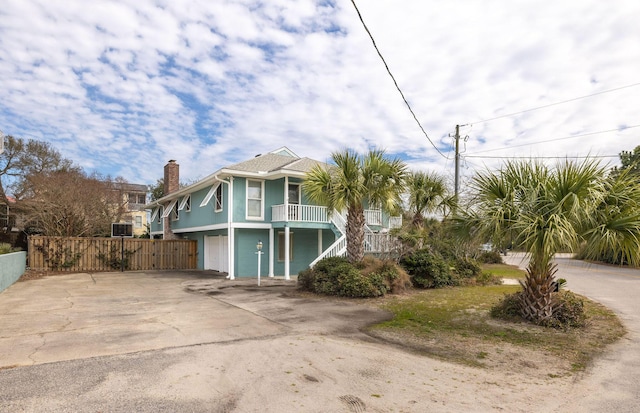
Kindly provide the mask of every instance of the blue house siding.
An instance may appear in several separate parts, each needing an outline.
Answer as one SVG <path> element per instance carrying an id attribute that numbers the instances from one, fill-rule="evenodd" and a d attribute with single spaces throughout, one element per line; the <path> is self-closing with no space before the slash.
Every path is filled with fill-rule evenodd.
<path id="1" fill-rule="evenodd" d="M 263 254 L 261 258 L 261 275 L 266 276 L 269 272 L 269 256 L 270 242 L 268 229 L 249 229 L 241 228 L 235 230 L 235 250 L 236 276 L 241 277 L 246 276 L 257 277 L 257 263 L 256 246 L 259 240 L 263 242 Z M 294 275 L 307 268 L 312 261 L 318 256 L 318 229 L 292 228 L 291 232 L 293 236 L 293 259 L 290 263 L 290 273 Z M 279 243 L 279 233 L 285 232 L 283 228 L 274 229 L 274 243 L 273 247 L 274 265 L 274 275 L 284 275 L 284 261 L 278 260 Z M 335 234 L 330 230 L 324 229 L 322 233 L 322 250 L 328 248 L 335 240 Z"/>
<path id="2" fill-rule="evenodd" d="M 290 263 L 290 273 L 294 275 L 308 268 L 310 263 L 318 256 L 318 229 L 292 228 L 289 230 L 293 235 L 292 251 L 293 259 Z M 283 228 L 275 229 L 274 244 L 275 242 L 274 259 L 274 271 L 275 275 L 284 274 L 284 261 L 278 260 L 278 252 L 280 248 L 278 244 L 279 238 L 278 233 L 284 232 Z M 335 237 L 332 231 L 326 229 L 322 231 L 322 244 L 321 251 L 325 250 L 335 241 Z"/>
<path id="3" fill-rule="evenodd" d="M 246 229 L 242 228 L 235 230 L 235 249 L 236 275 L 240 277 L 247 276 L 257 277 L 257 250 L 256 246 L 259 240 L 264 245 L 262 250 L 264 254 L 261 257 L 261 276 L 267 276 L 269 271 L 269 229 Z"/>

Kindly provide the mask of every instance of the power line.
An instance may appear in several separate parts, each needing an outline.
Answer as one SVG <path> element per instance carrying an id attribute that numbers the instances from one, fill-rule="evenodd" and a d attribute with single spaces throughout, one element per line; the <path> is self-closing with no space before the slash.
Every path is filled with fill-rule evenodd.
<path id="1" fill-rule="evenodd" d="M 399 86 L 388 65 L 377 46 L 377 45 L 370 31 L 365 23 L 361 14 L 355 2 L 355 0 L 351 0 L 354 7 L 363 26 L 370 38 L 377 53 L 381 59 L 388 73 L 393 81 L 396 88 L 400 94 L 404 102 L 408 108 L 414 119 L 423 133 L 426 137 L 429 142 L 436 150 L 440 155 L 446 159 L 449 158 L 441 152 L 432 141 L 418 119 L 402 91 Z"/>
<path id="2" fill-rule="evenodd" d="M 591 94 L 578 97 L 566 100 L 545 105 L 507 114 L 470 123 L 471 124 L 478 124 L 516 115 L 541 109 L 570 102 L 599 95 L 616 91 L 640 85 L 640 82 L 632 84 Z"/>
<path id="3" fill-rule="evenodd" d="M 567 155 L 565 156 L 478 156 L 468 155 L 464 158 L 470 158 L 493 159 L 564 159 L 568 158 L 575 159 L 580 159 L 603 158 L 616 158 L 620 155 L 602 155 L 572 156 Z"/>
<path id="4" fill-rule="evenodd" d="M 625 126 L 625 127 L 606 130 L 564 137 L 541 141 L 532 142 L 528 143 L 499 148 L 490 149 L 474 152 L 476 154 L 489 152 L 526 146 L 530 146 L 538 144 L 570 139 L 581 137 L 594 135 L 599 134 L 620 131 L 640 127 L 640 125 L 633 125 L 631 126 Z"/>

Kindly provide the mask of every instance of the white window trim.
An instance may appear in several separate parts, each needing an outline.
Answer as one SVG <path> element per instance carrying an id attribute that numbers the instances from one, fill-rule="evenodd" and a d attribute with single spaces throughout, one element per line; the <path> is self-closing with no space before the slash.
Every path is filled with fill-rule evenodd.
<path id="1" fill-rule="evenodd" d="M 189 194 L 185 196 L 184 196 L 181 201 L 178 207 L 178 211 L 180 211 L 184 209 L 188 202 L 189 202 L 189 206 L 186 210 L 188 213 L 191 209 L 190 207 L 190 203 L 191 195 Z"/>
<path id="2" fill-rule="evenodd" d="M 203 200 L 199 206 L 202 207 L 204 207 L 209 203 L 211 199 L 215 194 L 217 187 L 221 185 L 221 183 L 217 183 L 211 187 Z"/>
<path id="3" fill-rule="evenodd" d="M 176 206 L 178 199 L 175 199 L 171 201 L 167 207 L 166 206 L 162 215 L 162 218 L 165 218 L 169 216 L 175 206 Z"/>
<path id="4" fill-rule="evenodd" d="M 247 220 L 264 220 L 265 184 L 265 180 L 246 179 L 245 214 Z M 249 206 L 248 208 L 250 198 L 249 197 L 249 182 L 259 182 L 261 185 L 260 211 L 260 216 L 249 216 L 248 211 L 249 213 Z M 256 198 L 252 200 L 257 200 Z"/>

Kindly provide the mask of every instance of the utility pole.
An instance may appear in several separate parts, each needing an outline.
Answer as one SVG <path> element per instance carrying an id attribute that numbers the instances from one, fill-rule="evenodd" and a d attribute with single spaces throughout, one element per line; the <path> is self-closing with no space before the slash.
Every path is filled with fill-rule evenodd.
<path id="1" fill-rule="evenodd" d="M 455 140 L 455 175 L 454 190 L 456 202 L 458 201 L 459 192 L 460 168 L 459 162 L 460 163 L 459 141 L 460 137 L 459 130 L 460 125 L 456 125 Z"/>

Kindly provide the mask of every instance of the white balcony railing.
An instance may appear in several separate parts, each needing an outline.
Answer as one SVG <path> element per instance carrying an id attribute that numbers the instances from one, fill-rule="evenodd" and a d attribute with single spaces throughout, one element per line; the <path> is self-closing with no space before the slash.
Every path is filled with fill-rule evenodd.
<path id="1" fill-rule="evenodd" d="M 401 228 L 402 226 L 402 216 L 391 216 L 393 217 L 389 217 L 389 227 L 390 229 L 397 228 Z"/>
<path id="2" fill-rule="evenodd" d="M 285 205 L 276 205 L 272 206 L 272 222 L 279 222 L 287 221 L 291 222 L 305 222 L 328 223 L 330 222 L 328 215 L 328 210 L 326 207 L 309 205 L 288 204 L 285 209 Z"/>
<path id="3" fill-rule="evenodd" d="M 378 226 L 382 225 L 382 211 L 380 210 L 365 210 L 364 213 L 365 217 L 365 221 L 367 225 L 373 225 Z"/>
<path id="4" fill-rule="evenodd" d="M 397 250 L 400 244 L 397 238 L 392 236 L 388 233 L 365 233 L 364 245 L 365 247 L 365 252 L 370 253 L 389 253 Z"/>
<path id="5" fill-rule="evenodd" d="M 327 208 L 322 206 L 290 204 L 286 206 L 282 204 L 272 206 L 272 222 L 304 222 L 327 223 L 331 222 Z M 366 225 L 383 226 L 382 210 L 364 210 L 365 221 Z M 389 228 L 396 228 L 402 226 L 402 217 L 389 217 Z M 344 221 L 346 218 L 341 215 L 333 218 L 340 218 Z M 335 210 L 333 215 L 340 215 Z"/>

